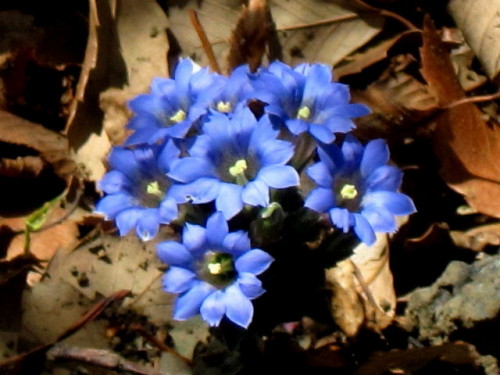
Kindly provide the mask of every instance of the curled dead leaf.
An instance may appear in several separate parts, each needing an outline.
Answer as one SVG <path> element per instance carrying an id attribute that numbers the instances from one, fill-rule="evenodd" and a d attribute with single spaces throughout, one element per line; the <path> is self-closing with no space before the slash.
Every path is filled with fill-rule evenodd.
<path id="1" fill-rule="evenodd" d="M 500 127 L 496 124 L 489 124 L 485 122 L 479 109 L 472 102 L 463 104 L 444 110 L 435 118 L 435 130 L 432 137 L 436 153 L 441 163 L 441 175 L 450 187 L 463 195 L 469 204 L 480 212 L 496 217 L 500 217 L 500 147 Z M 448 52 L 445 48 L 430 18 L 426 16 L 423 34 L 423 45 L 420 50 L 422 62 L 422 74 L 426 80 L 430 89 L 438 99 L 441 107 L 445 107 L 465 97 L 464 93 L 457 80 Z"/>

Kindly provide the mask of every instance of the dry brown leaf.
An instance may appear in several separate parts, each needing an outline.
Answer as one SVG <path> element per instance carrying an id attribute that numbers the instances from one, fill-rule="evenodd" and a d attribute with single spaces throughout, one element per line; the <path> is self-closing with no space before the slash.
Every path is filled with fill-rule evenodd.
<path id="1" fill-rule="evenodd" d="M 419 35 L 419 33 L 414 31 L 406 31 L 395 36 L 385 41 L 367 49 L 364 51 L 356 53 L 346 58 L 346 62 L 337 67 L 334 68 L 335 77 L 337 80 L 344 76 L 359 73 L 363 70 L 372 65 L 387 58 L 388 51 L 398 43 L 407 38 Z"/>
<path id="2" fill-rule="evenodd" d="M 477 107 L 469 102 L 461 105 L 445 110 L 436 117 L 433 138 L 436 153 L 441 163 L 441 175 L 451 188 L 462 194 L 470 205 L 480 212 L 496 217 L 500 217 L 500 144 L 500 128 L 495 124 L 487 124 L 483 119 L 481 113 Z M 422 73 L 428 84 L 430 89 L 437 97 L 441 106 L 445 107 L 456 101 L 465 97 L 463 91 L 458 82 L 452 66 L 448 52 L 445 48 L 429 17 L 426 17 L 423 34 L 423 45 L 421 49 Z"/>
<path id="3" fill-rule="evenodd" d="M 385 74 L 378 80 L 371 84 L 364 90 L 352 90 L 352 97 L 354 102 L 360 102 L 366 104 L 372 109 L 372 113 L 357 120 L 358 127 L 355 132 L 368 138 L 387 137 L 395 134 L 396 129 L 405 130 L 414 125 L 437 110 L 437 99 L 431 94 L 426 86 L 410 75 L 402 71 L 390 73 L 392 74 Z"/>
<path id="4" fill-rule="evenodd" d="M 500 69 L 500 50 L 498 47 L 500 44 L 500 30 L 499 26 L 500 20 L 500 0 L 451 0 L 448 4 L 448 11 L 463 34 L 468 43 L 476 54 L 490 79 L 494 80 L 499 77 Z"/>
<path id="5" fill-rule="evenodd" d="M 377 35 L 383 24 L 383 17 L 374 16 L 367 22 L 354 13 L 336 4 L 319 0 L 298 0 L 294 1 L 280 0 L 269 0 L 269 7 L 278 30 L 279 40 L 283 49 L 283 61 L 289 64 L 295 64 L 302 61 L 321 62 L 333 65 L 341 60 Z M 201 23 L 211 43 L 218 61 L 222 61 L 228 49 L 228 40 L 239 16 L 241 11 L 241 2 L 230 0 L 206 0 L 202 2 L 193 0 L 182 2 L 183 6 L 169 5 L 170 29 L 178 42 L 182 55 L 189 56 L 202 65 L 208 65 L 208 61 L 204 53 L 197 35 L 189 21 L 187 10 L 191 8 L 196 10 Z"/>
<path id="6" fill-rule="evenodd" d="M 40 158 L 46 165 L 50 165 L 58 176 L 65 180 L 72 176 L 76 171 L 76 166 L 70 157 L 67 139 L 63 136 L 57 133 L 47 129 L 40 125 L 29 121 L 12 114 L 4 111 L 0 111 L 0 141 L 15 145 L 21 145 L 29 148 L 37 152 Z M 32 160 L 30 166 L 38 168 L 40 164 Z M 26 164 L 18 164 L 17 166 L 22 167 L 26 166 Z M 7 165 L 8 161 L 3 161 L 2 165 Z M 23 171 L 20 168 L 19 172 Z"/>
<path id="7" fill-rule="evenodd" d="M 454 243 L 458 246 L 471 249 L 475 251 L 482 251 L 489 246 L 500 246 L 500 223 L 493 223 L 491 224 L 482 225 L 471 229 L 464 232 L 460 231 L 450 231 L 449 233 Z"/>

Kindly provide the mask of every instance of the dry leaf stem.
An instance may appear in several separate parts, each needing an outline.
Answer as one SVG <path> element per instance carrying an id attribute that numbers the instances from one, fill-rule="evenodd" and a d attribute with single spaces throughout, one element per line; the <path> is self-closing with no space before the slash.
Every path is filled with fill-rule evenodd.
<path id="1" fill-rule="evenodd" d="M 221 74 L 221 71 L 217 61 L 213 50 L 209 40 L 195 10 L 190 8 L 189 12 L 189 16 L 192 24 L 202 44 L 203 49 L 207 56 L 211 70 L 217 73 Z"/>

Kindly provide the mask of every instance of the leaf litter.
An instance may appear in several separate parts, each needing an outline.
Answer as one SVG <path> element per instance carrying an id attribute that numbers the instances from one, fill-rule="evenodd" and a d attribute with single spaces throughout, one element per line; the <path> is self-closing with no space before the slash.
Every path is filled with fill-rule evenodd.
<path id="1" fill-rule="evenodd" d="M 23 189 L 20 199 L 24 206 L 21 214 L 8 203 L 16 190 L 7 188 L 0 218 L 3 258 L 0 264 L 1 319 L 0 332 L 1 368 L 13 374 L 32 364 L 35 372 L 62 371 L 56 360 L 73 361 L 104 374 L 127 368 L 131 373 L 158 374 L 238 373 L 249 369 L 267 373 L 320 373 L 326 369 L 359 374 L 457 372 L 492 374 L 498 370 L 495 357 L 499 354 L 491 333 L 498 329 L 496 270 L 499 231 L 498 146 L 498 104 L 491 97 L 497 83 L 496 49 L 483 47 L 486 39 L 498 42 L 491 11 L 473 18 L 457 10 L 471 2 L 450 0 L 448 9 L 454 25 L 440 13 L 424 4 L 410 15 L 402 1 L 373 2 L 273 1 L 230 2 L 226 1 L 144 1 L 89 1 L 86 17 L 81 18 L 82 8 L 68 9 L 68 23 L 34 24 L 35 17 L 15 9 L 0 10 L 0 20 L 10 27 L 1 38 L 0 79 L 8 94 L 1 97 L 0 172 L 4 188 L 45 181 L 45 189 Z M 238 340 L 234 328 L 210 329 L 199 319 L 177 322 L 171 320 L 173 297 L 162 291 L 161 278 L 166 267 L 156 259 L 154 243 L 141 243 L 134 237 L 110 236 L 102 219 L 91 212 L 97 195 L 94 184 L 105 173 L 107 152 L 127 136 L 126 124 L 130 116 L 126 101 L 139 93 L 147 92 L 151 78 L 168 76 L 176 56 L 190 56 L 203 66 L 209 62 L 190 15 L 193 9 L 223 71 L 229 71 L 242 61 L 255 65 L 279 57 L 286 63 L 323 62 L 338 67 L 336 79 L 353 86 L 353 101 L 367 103 L 374 113 L 359 120 L 357 131 L 361 138 L 387 137 L 396 164 L 407 170 L 403 189 L 411 194 L 420 210 L 395 235 L 381 237 L 374 247 L 358 246 L 350 256 L 340 257 L 325 272 L 326 283 L 306 293 L 324 298 L 308 308 L 308 315 L 303 316 L 301 289 L 288 292 L 297 301 L 287 302 L 286 320 L 276 324 L 275 311 L 260 319 L 265 335 L 253 330 Z M 22 100 L 28 65 L 33 63 L 74 78 L 56 94 L 65 127 L 53 127 L 43 118 L 17 111 L 12 101 L 15 92 Z M 76 180 L 81 181 L 74 214 L 66 216 L 68 206 L 53 207 L 47 221 L 63 218 L 53 229 L 32 234 L 30 246 L 26 249 L 20 235 L 29 214 L 67 189 Z M 452 39 L 454 66 L 438 32 L 461 31 L 466 40 Z M 65 33 L 50 49 L 43 38 Z M 465 91 L 488 105 L 464 102 Z M 162 230 L 163 238 L 172 238 L 175 227 Z M 462 215 L 465 202 L 472 207 L 472 214 Z M 30 350 L 44 360 L 31 362 Z M 27 46 L 38 53 L 26 54 L 20 46 Z M 494 5 L 478 2 L 478 10 Z M 272 302 L 263 297 L 260 308 Z M 430 13 L 439 30 L 424 13 Z"/>

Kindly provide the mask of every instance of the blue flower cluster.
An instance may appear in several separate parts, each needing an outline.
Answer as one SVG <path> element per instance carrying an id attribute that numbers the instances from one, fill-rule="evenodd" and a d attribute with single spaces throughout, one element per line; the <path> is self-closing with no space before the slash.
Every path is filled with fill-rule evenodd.
<path id="1" fill-rule="evenodd" d="M 276 61 L 252 74 L 246 66 L 237 67 L 228 77 L 213 73 L 206 68 L 200 68 L 189 59 L 181 59 L 172 78 L 157 78 L 152 82 L 150 93 L 138 96 L 128 103 L 134 115 L 129 124 L 132 133 L 122 146 L 115 147 L 109 157 L 110 170 L 98 184 L 106 195 L 97 203 L 96 210 L 110 220 L 114 220 L 121 236 L 134 230 L 139 238 L 146 241 L 156 236 L 160 226 L 180 219 L 186 206 L 212 203 L 213 210 L 205 220 L 206 227 L 185 223 L 181 243 L 169 241 L 158 244 L 158 257 L 170 266 L 163 281 L 165 291 L 179 294 L 175 304 L 174 318 L 182 320 L 200 314 L 211 325 L 218 325 L 223 316 L 243 327 L 247 327 L 253 318 L 253 307 L 250 301 L 265 292 L 257 276 L 269 267 L 273 259 L 267 252 L 251 247 L 251 240 L 245 231 L 229 232 L 228 221 L 243 212 L 258 212 L 251 207 L 275 207 L 276 190 L 293 188 L 301 192 L 302 166 L 307 165 L 304 172 L 316 185 L 310 192 L 303 192 L 304 206 L 328 218 L 333 226 L 345 232 L 351 231 L 369 246 L 374 242 L 376 232 L 392 233 L 397 228 L 394 216 L 410 214 L 415 211 L 412 201 L 398 190 L 401 184 L 402 172 L 389 164 L 389 151 L 384 140 L 374 140 L 363 146 L 350 132 L 355 126 L 352 119 L 368 114 L 369 110 L 365 105 L 351 103 L 348 86 L 332 81 L 331 68 L 320 64 L 303 64 L 294 68 Z"/>

